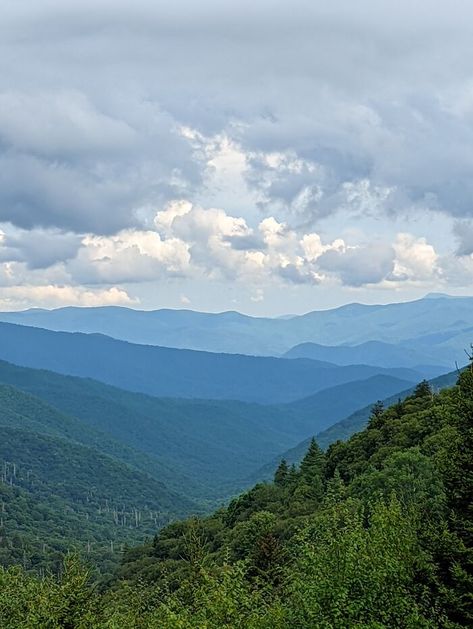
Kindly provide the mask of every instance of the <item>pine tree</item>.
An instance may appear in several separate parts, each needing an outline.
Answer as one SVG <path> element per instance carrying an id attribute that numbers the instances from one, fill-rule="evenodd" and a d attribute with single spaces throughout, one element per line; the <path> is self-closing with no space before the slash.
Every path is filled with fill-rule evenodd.
<path id="1" fill-rule="evenodd" d="M 334 476 L 327 483 L 327 487 L 326 492 L 324 498 L 324 502 L 328 505 L 332 505 L 337 504 L 341 502 L 345 499 L 346 495 L 346 487 L 337 468 L 335 471 Z"/>
<path id="2" fill-rule="evenodd" d="M 378 428 L 383 424 L 382 419 L 384 411 L 384 405 L 382 401 L 378 400 L 371 408 L 370 416 L 368 426 L 370 428 Z"/>
<path id="3" fill-rule="evenodd" d="M 323 480 L 326 457 L 314 439 L 312 439 L 308 450 L 300 466 L 301 481 L 300 486 L 301 492 L 304 486 L 306 486 L 305 493 L 306 497 L 312 500 L 318 501 L 322 498 L 324 491 L 324 484 Z"/>
<path id="4" fill-rule="evenodd" d="M 312 438 L 309 448 L 301 463 L 300 468 L 301 474 L 308 480 L 309 480 L 315 477 L 322 477 L 325 465 L 325 455 L 316 442 L 314 438 Z"/>
<path id="5" fill-rule="evenodd" d="M 297 481 L 299 476 L 299 473 L 297 469 L 295 464 L 293 463 L 289 469 L 287 477 L 287 484 L 289 485 L 293 485 L 298 482 Z"/>
<path id="6" fill-rule="evenodd" d="M 274 478 L 274 483 L 277 485 L 284 485 L 287 481 L 289 469 L 286 460 L 282 459 L 275 473 Z"/>
<path id="7" fill-rule="evenodd" d="M 433 394 L 431 387 L 428 381 L 424 379 L 423 381 L 418 384 L 415 388 L 413 395 L 416 398 L 428 397 L 431 398 Z"/>

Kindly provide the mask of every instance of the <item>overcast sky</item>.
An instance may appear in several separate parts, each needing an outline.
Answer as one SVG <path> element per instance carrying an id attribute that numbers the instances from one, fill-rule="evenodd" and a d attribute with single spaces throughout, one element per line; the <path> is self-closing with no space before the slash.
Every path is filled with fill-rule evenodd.
<path id="1" fill-rule="evenodd" d="M 352 301 L 385 302 L 415 298 L 431 291 L 473 295 L 473 4 L 470 0 L 445 2 L 390 0 L 196 1 L 3 0 L 0 27 L 0 309 L 116 304 L 142 308 L 181 307 L 205 310 L 238 310 L 254 314 L 297 313 Z"/>

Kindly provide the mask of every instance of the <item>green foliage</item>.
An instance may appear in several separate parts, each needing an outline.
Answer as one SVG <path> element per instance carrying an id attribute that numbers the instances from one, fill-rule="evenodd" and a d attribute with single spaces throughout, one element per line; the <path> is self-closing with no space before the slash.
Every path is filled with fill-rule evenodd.
<path id="1" fill-rule="evenodd" d="M 286 460 L 282 459 L 275 473 L 274 478 L 274 483 L 278 485 L 284 485 L 287 480 L 288 476 L 289 470 Z"/>
<path id="2" fill-rule="evenodd" d="M 191 502 L 168 490 L 162 483 L 143 472 L 97 450 L 77 442 L 88 429 L 76 420 L 60 413 L 46 403 L 9 386 L 0 386 L 0 422 L 2 437 L 0 441 L 0 565 L 6 566 L 20 563 L 26 570 L 33 569 L 41 574 L 59 571 L 63 555 L 70 549 L 76 549 L 93 561 L 102 576 L 113 572 L 121 556 L 121 550 L 127 545 L 141 543 L 173 518 L 185 515 L 196 508 Z M 90 431 L 93 440 L 96 435 Z"/>
<path id="3" fill-rule="evenodd" d="M 367 514 L 357 501 L 349 500 L 333 506 L 307 526 L 294 540 L 295 565 L 290 571 L 288 589 L 291 603 L 288 613 L 290 627 L 366 627 L 370 626 L 389 627 L 409 627 L 436 626 L 428 621 L 428 610 L 423 610 L 413 580 L 418 553 L 415 523 L 403 511 L 396 498 L 387 503 L 377 502 L 365 523 Z"/>
<path id="4" fill-rule="evenodd" d="M 384 408 L 394 406 L 414 393 L 416 387 L 412 387 L 372 404 L 361 407 L 365 403 L 358 399 L 357 410 L 348 416 L 344 414 L 344 419 L 335 423 L 330 422 L 331 426 L 316 434 L 317 443 L 324 450 L 337 441 L 344 441 L 373 423 L 375 417 L 382 416 Z M 283 457 L 289 463 L 300 463 L 310 444 L 310 437 L 284 453 Z M 457 371 L 436 378 L 430 381 L 431 391 L 438 391 L 455 385 L 458 377 Z M 281 458 L 279 454 L 278 460 L 264 466 L 254 477 L 255 481 L 270 478 Z M 361 382 L 352 382 L 349 388 L 343 387 L 343 391 L 338 391 L 341 397 L 347 396 L 353 399 L 357 399 L 356 392 L 359 388 Z M 374 400 L 384 389 L 377 386 L 370 391 L 369 400 Z M 329 391 L 332 396 L 337 395 L 337 388 L 333 388 Z M 324 413 L 324 408 L 317 407 L 317 412 Z M 369 380 L 378 382 L 381 378 L 377 377 Z M 291 407 L 295 407 L 299 404 L 295 402 Z M 330 399 L 327 399 L 327 407 L 330 403 Z"/>
<path id="5" fill-rule="evenodd" d="M 377 404 L 367 428 L 347 441 L 333 444 L 325 456 L 313 440 L 299 468 L 295 471 L 281 464 L 274 484 L 260 484 L 231 502 L 228 507 L 201 521 L 199 526 L 206 541 L 207 562 L 216 569 L 243 561 L 246 567 L 245 579 L 258 592 L 264 592 L 270 610 L 282 627 L 468 627 L 472 621 L 472 522 L 471 427 L 473 416 L 473 372 L 462 373 L 456 386 L 436 394 L 423 383 L 408 397 L 385 410 Z M 182 526 L 173 525 L 162 531 L 155 540 L 154 549 L 160 549 L 158 563 L 167 565 L 168 575 L 154 573 L 151 582 L 168 583 L 174 593 L 179 593 L 183 579 L 190 578 L 189 566 L 181 560 Z M 118 576 L 131 584 L 147 575 L 142 570 L 151 554 L 148 548 L 134 549 L 132 562 L 126 555 Z M 267 551 L 264 562 L 257 550 L 263 545 Z"/>
<path id="6" fill-rule="evenodd" d="M 96 449 L 152 476 L 174 491 L 179 493 L 184 486 L 187 496 L 213 508 L 217 500 L 225 499 L 253 483 L 244 480 L 252 474 L 264 460 L 268 460 L 309 433 L 318 424 L 317 415 L 326 416 L 324 409 L 313 408 L 303 413 L 291 406 L 265 406 L 228 400 L 218 401 L 175 399 L 162 399 L 118 389 L 94 380 L 65 376 L 51 372 L 20 367 L 0 361 L 0 394 L 0 425 L 6 425 L 73 440 Z M 353 399 L 351 409 L 358 402 Z"/>
<path id="7" fill-rule="evenodd" d="M 0 569 L 0 619 L 2 629 L 86 629 L 93 626 L 94 620 L 93 606 L 95 601 L 95 596 L 89 582 L 90 573 L 80 563 L 77 557 L 70 555 L 64 561 L 60 578 L 46 577 L 42 579 L 34 578 L 18 568 Z"/>
<path id="8" fill-rule="evenodd" d="M 384 410 L 380 408 L 364 430 L 347 441 L 333 444 L 325 455 L 313 441 L 298 469 L 282 467 L 275 483 L 260 483 L 210 516 L 175 522 L 158 532 L 153 541 L 127 551 L 111 588 L 100 594 L 91 589 L 82 568 L 68 568 L 59 580 L 48 577 L 37 579 L 14 567 L 0 574 L 0 626 L 12 629 L 19 627 L 162 628 L 242 629 L 347 628 L 389 629 L 393 627 L 456 629 L 473 625 L 472 482 L 473 371 L 467 370 L 460 375 L 457 386 L 437 394 L 422 385 L 409 397 Z"/>

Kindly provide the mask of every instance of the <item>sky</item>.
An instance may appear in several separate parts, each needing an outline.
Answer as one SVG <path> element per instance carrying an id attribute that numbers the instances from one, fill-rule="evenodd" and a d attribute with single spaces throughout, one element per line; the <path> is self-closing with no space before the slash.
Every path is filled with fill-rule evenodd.
<path id="1" fill-rule="evenodd" d="M 0 27 L 0 311 L 40 307 L 120 305 L 146 309 L 166 307 L 211 311 L 234 310 L 257 315 L 280 315 L 336 306 L 347 302 L 382 303 L 415 299 L 432 292 L 473 296 L 473 3 L 469 1 L 308 0 L 167 1 L 77 0 L 3 0 Z"/>

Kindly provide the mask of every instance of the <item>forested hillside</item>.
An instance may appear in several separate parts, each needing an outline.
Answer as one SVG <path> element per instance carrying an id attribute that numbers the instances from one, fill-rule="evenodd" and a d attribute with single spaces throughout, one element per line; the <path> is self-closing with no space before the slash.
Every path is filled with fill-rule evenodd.
<path id="1" fill-rule="evenodd" d="M 330 363 L 303 359 L 298 360 L 231 354 L 224 354 L 132 344 L 101 335 L 55 332 L 24 326 L 0 323 L 0 359 L 30 368 L 49 369 L 62 374 L 92 378 L 123 389 L 160 397 L 226 399 L 267 404 L 291 402 L 326 388 L 380 374 L 415 382 L 425 376 L 421 372 L 405 368 L 386 368 L 363 365 L 338 366 Z"/>
<path id="2" fill-rule="evenodd" d="M 379 405 L 373 407 L 367 428 L 346 441 L 333 443 L 325 454 L 313 440 L 299 467 L 290 467 L 282 460 L 271 483 L 260 483 L 211 516 L 174 523 L 160 531 L 149 543 L 126 552 L 112 589 L 100 595 L 87 583 L 87 575 L 71 558 L 59 583 L 54 578 L 39 580 L 17 568 L 0 572 L 0 620 L 5 629 L 21 627 L 74 627 L 265 628 L 360 627 L 460 628 L 473 624 L 473 456 L 473 367 L 460 374 L 457 385 L 437 393 L 424 381 L 407 398 L 386 409 Z"/>
<path id="3" fill-rule="evenodd" d="M 352 435 L 364 429 L 367 425 L 374 406 L 381 405 L 386 408 L 403 400 L 414 392 L 415 387 L 410 387 L 393 395 L 383 398 L 383 387 L 378 388 L 379 397 L 377 401 L 361 407 L 343 419 L 332 424 L 328 427 L 315 435 L 318 444 L 324 450 L 337 441 L 349 439 Z M 273 461 L 268 463 L 253 476 L 253 481 L 266 480 L 272 476 L 279 462 L 283 458 L 290 464 L 299 464 L 308 449 L 311 440 L 311 436 L 294 447 L 278 455 Z M 438 392 L 455 384 L 457 380 L 459 372 L 455 371 L 433 379 L 429 383 L 433 391 Z M 341 393 L 333 403 L 334 408 L 347 403 L 346 388 L 337 392 Z M 366 395 L 361 386 L 361 396 L 357 387 L 350 387 L 353 391 L 354 397 L 361 402 L 362 396 Z M 323 398 L 327 392 L 323 391 L 319 396 Z M 335 393 L 336 389 L 329 390 Z M 327 407 L 330 401 L 327 400 Z"/>
<path id="4" fill-rule="evenodd" d="M 92 444 L 99 445 L 100 433 L 90 432 L 87 446 L 77 442 L 88 430 L 75 419 L 61 414 L 43 402 L 12 387 L 0 385 L 0 495 L 0 564 L 5 565 L 20 563 L 26 568 L 42 572 L 59 569 L 64 554 L 73 549 L 88 557 L 103 574 L 110 573 L 116 563 L 125 544 L 135 544 L 142 541 L 159 527 L 178 517 L 199 511 L 200 507 L 189 499 L 171 490 L 156 478 L 125 463 L 115 456 L 109 456 Z M 122 449 L 118 443 L 114 455 L 120 454 Z"/>
<path id="5" fill-rule="evenodd" d="M 209 401 L 164 399 L 128 392 L 88 379 L 69 377 L 47 371 L 24 368 L 0 361 L 0 381 L 9 384 L 0 389 L 0 425 L 11 425 L 74 440 L 97 449 L 151 475 L 172 488 L 184 488 L 187 496 L 214 499 L 223 493 L 225 484 L 235 483 L 291 443 L 295 444 L 301 436 L 311 433 L 309 422 L 291 423 L 289 412 L 260 406 L 228 401 Z M 11 395 L 11 386 L 17 392 Z M 19 388 L 24 394 L 18 396 Z"/>
<path id="6" fill-rule="evenodd" d="M 25 395 L 21 399 L 20 413 L 29 408 L 28 422 L 34 421 L 34 430 L 71 439 L 95 448 L 149 474 L 169 487 L 194 498 L 213 500 L 224 497 L 247 486 L 249 476 L 277 455 L 313 435 L 369 402 L 394 391 L 401 391 L 410 384 L 390 376 L 383 376 L 322 391 L 318 396 L 293 405 L 261 405 L 225 400 L 198 400 L 164 399 L 126 391 L 89 379 L 66 376 L 49 371 L 31 369 L 0 361 L 0 381 L 31 395 L 27 405 Z M 17 402 L 15 396 L 4 398 L 3 410 L 0 414 L 0 425 L 6 422 L 7 412 L 11 414 Z"/>

